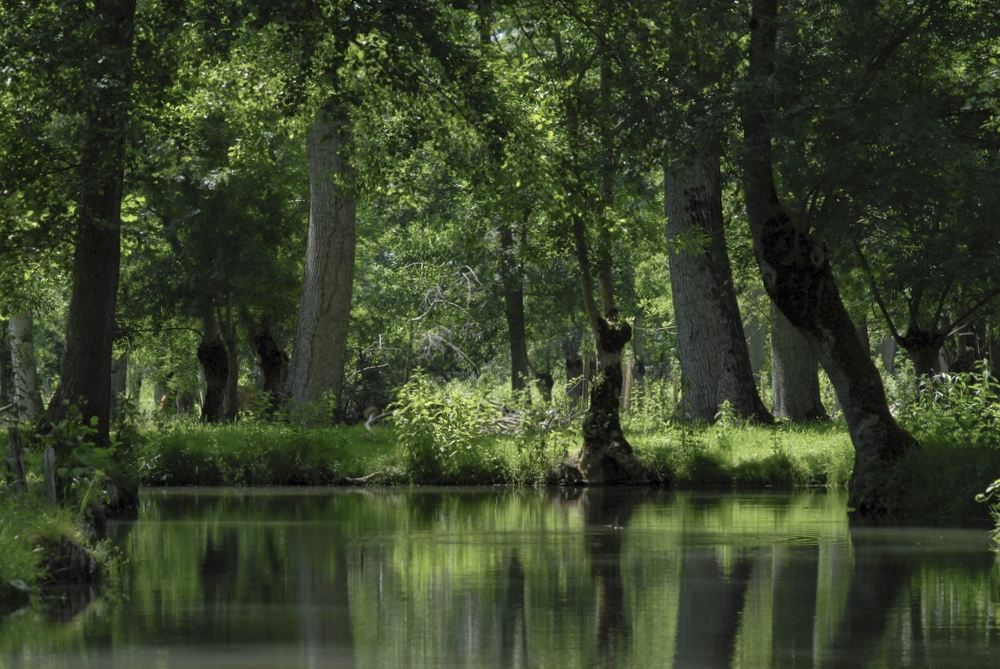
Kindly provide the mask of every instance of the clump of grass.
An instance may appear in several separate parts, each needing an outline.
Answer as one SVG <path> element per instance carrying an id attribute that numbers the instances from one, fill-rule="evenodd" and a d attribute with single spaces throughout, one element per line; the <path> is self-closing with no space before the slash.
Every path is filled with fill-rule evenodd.
<path id="1" fill-rule="evenodd" d="M 205 486 L 238 485 L 321 485 L 341 482 L 346 478 L 363 476 L 378 470 L 372 468 L 394 446 L 385 429 L 367 432 L 362 425 L 346 428 L 321 427 L 305 428 L 283 423 L 268 424 L 251 422 L 234 425 L 211 425 L 180 422 L 149 434 L 138 457 L 142 484 L 174 486 L 184 485 Z"/>
<path id="2" fill-rule="evenodd" d="M 59 541 L 63 537 L 82 545 L 88 544 L 79 517 L 68 509 L 52 505 L 42 499 L 37 491 L 12 493 L 4 489 L 0 494 L 0 595 L 4 590 L 4 586 L 21 582 L 31 590 L 45 580 L 44 557 L 39 550 L 40 545 Z M 109 556 L 102 553 L 99 557 L 99 561 L 106 563 Z M 6 605 L 0 596 L 0 610 Z"/>
<path id="3" fill-rule="evenodd" d="M 853 449 L 845 427 L 832 423 L 800 426 L 742 426 L 730 424 L 707 426 L 668 423 L 656 432 L 647 431 L 632 438 L 640 457 L 660 479 L 682 486 L 787 487 L 813 485 L 839 486 L 846 484 L 853 468 Z"/>

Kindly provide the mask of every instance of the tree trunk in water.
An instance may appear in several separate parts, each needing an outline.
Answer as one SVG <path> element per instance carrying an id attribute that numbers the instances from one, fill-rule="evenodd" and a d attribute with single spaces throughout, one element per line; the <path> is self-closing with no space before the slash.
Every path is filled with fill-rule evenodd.
<path id="1" fill-rule="evenodd" d="M 34 418 L 39 415 L 43 407 L 37 381 L 35 350 L 33 339 L 33 319 L 29 313 L 12 314 L 9 321 L 9 336 L 14 393 L 14 402 L 16 403 L 18 420 L 23 421 Z"/>
<path id="2" fill-rule="evenodd" d="M 350 137 L 350 120 L 346 106 L 331 98 L 318 113 L 308 138 L 310 181 L 310 219 L 305 266 L 289 380 L 289 390 L 292 401 L 297 406 L 320 399 L 325 392 L 333 393 L 338 412 L 342 411 L 342 398 L 354 273 L 356 235 L 354 185 L 354 170 L 341 154 Z"/>
<path id="3" fill-rule="evenodd" d="M 855 465 L 849 487 L 849 503 L 861 516 L 897 514 L 904 492 L 896 472 L 905 454 L 920 447 L 914 438 L 896 424 L 888 409 L 882 381 L 841 300 L 828 261 L 825 249 L 792 221 L 780 203 L 773 179 L 770 128 L 774 103 L 767 92 L 774 71 L 777 0 L 753 0 L 749 66 L 750 91 L 743 101 L 742 119 L 745 141 L 744 172 L 747 213 L 755 250 L 766 290 L 780 310 L 808 341 L 832 381 L 844 411 L 855 450 Z"/>
<path id="4" fill-rule="evenodd" d="M 97 417 L 96 443 L 109 444 L 112 346 L 120 261 L 121 204 L 124 175 L 126 137 L 131 102 L 132 48 L 134 32 L 135 0 L 97 0 L 93 11 L 95 48 L 92 54 L 80 54 L 91 61 L 84 68 L 94 87 L 94 97 L 86 111 L 86 137 L 78 172 L 81 192 L 78 201 L 78 217 L 72 275 L 72 291 L 68 310 L 66 344 L 58 387 L 49 406 L 48 419 L 56 423 L 66 417 L 68 405 L 77 404 L 85 421 Z"/>
<path id="5" fill-rule="evenodd" d="M 503 223 L 500 227 L 501 252 L 500 269 L 504 292 L 505 313 L 508 329 L 511 357 L 511 386 L 514 391 L 523 390 L 529 373 L 526 339 L 522 281 L 519 264 L 516 259 L 512 231 L 509 225 Z"/>
<path id="6" fill-rule="evenodd" d="M 679 355 L 684 381 L 680 410 L 687 418 L 707 423 L 714 422 L 722 404 L 726 401 L 737 416 L 768 423 L 773 421 L 757 392 L 735 293 L 724 233 L 720 166 L 717 155 L 696 157 L 679 169 L 665 168 L 664 185 L 671 285 L 677 327 Z"/>
<path id="7" fill-rule="evenodd" d="M 800 423 L 824 420 L 828 417 L 821 402 L 817 359 L 810 345 L 772 302 L 771 307 L 771 341 L 773 401 L 772 412 L 776 418 L 788 418 L 793 422 Z"/>

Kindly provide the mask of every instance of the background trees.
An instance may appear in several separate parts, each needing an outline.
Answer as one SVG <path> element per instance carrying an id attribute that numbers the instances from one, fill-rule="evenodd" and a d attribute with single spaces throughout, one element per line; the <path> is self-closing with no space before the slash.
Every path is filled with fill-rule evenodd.
<path id="1" fill-rule="evenodd" d="M 854 429 L 871 414 L 890 425 L 867 346 L 829 288 L 834 277 L 856 313 L 878 313 L 920 373 L 934 372 L 946 341 L 975 319 L 981 333 L 994 316 L 996 285 L 997 24 L 988 2 L 931 0 L 844 7 L 807 2 L 777 14 L 774 42 L 747 53 L 747 17 L 733 6 L 701 3 L 581 2 L 315 2 L 274 5 L 151 3 L 136 15 L 132 4 L 108 0 L 86 8 L 58 3 L 34 13 L 17 4 L 2 9 L 6 84 L 2 91 L 3 259 L 38 263 L 47 283 L 72 285 L 60 388 L 48 412 L 58 422 L 63 401 L 83 403 L 107 439 L 111 340 L 117 331 L 120 351 L 185 327 L 200 333 L 205 419 L 234 419 L 239 378 L 278 391 L 286 348 L 291 350 L 290 393 L 297 406 L 331 399 L 340 418 L 351 419 L 369 404 L 384 406 L 417 365 L 438 376 L 505 377 L 513 391 L 561 366 L 559 349 L 617 367 L 643 306 L 669 336 L 643 338 L 647 368 L 668 377 L 677 359 L 685 380 L 676 386 L 681 414 L 711 422 L 725 402 L 740 416 L 769 420 L 747 352 L 739 303 L 750 304 L 760 284 L 732 278 L 748 253 L 733 240 L 749 218 L 768 290 L 792 325 L 809 331 L 825 366 L 850 356 L 848 368 L 830 371 Z M 805 381 L 809 407 L 775 401 L 777 413 L 803 419 L 820 415 L 814 362 L 781 346 L 795 337 L 775 336 L 772 362 L 775 387 Z M 37 290 L 7 263 L 0 273 L 10 317 L 29 312 Z M 853 349 L 848 354 L 817 334 L 835 329 Z M 613 425 L 618 390 L 610 392 L 602 424 Z M 790 258 L 799 264 L 787 280 L 770 272 Z M 857 414 L 844 393 L 869 406 Z M 600 342 L 607 334 L 617 337 L 615 352 Z M 835 325 L 812 318 L 837 312 Z M 262 369 L 242 363 L 257 353 Z"/>

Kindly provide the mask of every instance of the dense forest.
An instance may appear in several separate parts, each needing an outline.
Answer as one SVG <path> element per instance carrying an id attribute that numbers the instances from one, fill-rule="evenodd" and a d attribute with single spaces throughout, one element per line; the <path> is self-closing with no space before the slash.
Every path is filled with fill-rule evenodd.
<path id="1" fill-rule="evenodd" d="M 658 380 L 673 388 L 676 418 L 711 424 L 723 411 L 750 422 L 813 421 L 842 412 L 855 449 L 850 505 L 865 513 L 893 512 L 898 463 L 921 445 L 895 422 L 882 382 L 902 361 L 924 378 L 996 365 L 1000 272 L 1000 14 L 991 0 L 877 0 L 837 3 L 563 0 L 388 0 L 375 1 L 105 0 L 36 4 L 5 0 L 0 7 L 0 187 L 0 315 L 4 325 L 0 404 L 8 421 L 32 421 L 44 429 L 80 419 L 97 449 L 111 443 L 116 418 L 150 387 L 149 411 L 196 413 L 205 422 L 233 421 L 251 400 L 262 415 L 302 421 L 356 422 L 381 416 L 410 378 L 479 379 L 547 397 L 553 391 L 579 398 L 585 369 L 589 396 L 581 452 L 560 469 L 565 482 L 643 483 L 648 477 L 621 428 L 621 399 Z"/>

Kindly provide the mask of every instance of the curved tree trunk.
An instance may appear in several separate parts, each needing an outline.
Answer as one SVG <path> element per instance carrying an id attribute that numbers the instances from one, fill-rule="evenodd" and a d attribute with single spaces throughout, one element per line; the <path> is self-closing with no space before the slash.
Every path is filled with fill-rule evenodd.
<path id="1" fill-rule="evenodd" d="M 839 296 L 824 246 L 817 243 L 790 218 L 778 199 L 772 171 L 770 124 L 774 115 L 774 102 L 768 93 L 775 58 L 777 0 L 754 0 L 751 27 L 748 94 L 743 101 L 742 118 L 745 140 L 744 172 L 747 213 L 755 250 L 766 290 L 780 310 L 808 341 L 832 381 L 844 411 L 855 450 L 855 465 L 849 487 L 849 504 L 861 515 L 890 515 L 900 512 L 899 504 L 904 494 L 896 471 L 905 454 L 920 447 L 914 438 L 896 424 L 889 410 L 882 381 Z"/>
<path id="2" fill-rule="evenodd" d="M 726 401 L 737 416 L 770 423 L 774 421 L 758 395 L 738 306 L 725 239 L 719 159 L 714 155 L 697 156 L 677 169 L 665 168 L 664 187 L 671 286 L 678 336 L 679 355 L 684 384 L 680 410 L 687 418 L 708 423 L 714 422 L 722 404 Z"/>
<path id="3" fill-rule="evenodd" d="M 80 54 L 89 61 L 83 68 L 93 87 L 93 97 L 86 112 L 85 142 L 78 171 L 81 192 L 78 201 L 78 221 L 72 275 L 72 291 L 68 311 L 66 344 L 58 388 L 49 406 L 48 419 L 55 423 L 65 418 L 69 404 L 78 405 L 85 420 L 97 417 L 96 443 L 107 444 L 110 440 L 111 363 L 120 260 L 121 203 L 123 189 L 127 127 L 130 113 L 135 0 L 96 0 L 93 11 L 95 48 L 93 54 Z M 111 81 L 114 85 L 96 85 Z"/>
<path id="4" fill-rule="evenodd" d="M 771 307 L 771 345 L 773 401 L 772 412 L 776 418 L 787 418 L 796 423 L 824 420 L 828 417 L 821 401 L 817 358 L 810 345 L 772 302 Z"/>
<path id="5" fill-rule="evenodd" d="M 299 405 L 318 400 L 326 392 L 332 392 L 338 411 L 341 411 L 354 273 L 356 234 L 354 186 L 354 170 L 341 154 L 350 137 L 350 120 L 346 105 L 331 97 L 318 113 L 308 138 L 310 181 L 310 219 L 305 267 L 289 379 L 289 391 L 293 404 Z"/>

